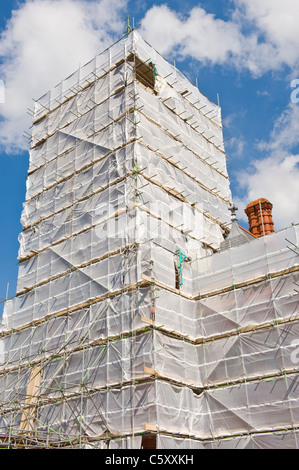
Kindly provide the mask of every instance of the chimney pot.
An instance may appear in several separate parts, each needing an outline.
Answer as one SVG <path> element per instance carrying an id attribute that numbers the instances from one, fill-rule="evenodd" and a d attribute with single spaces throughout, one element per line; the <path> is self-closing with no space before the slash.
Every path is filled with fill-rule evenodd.
<path id="1" fill-rule="evenodd" d="M 272 209 L 273 205 L 265 198 L 260 198 L 248 204 L 244 211 L 248 217 L 249 225 L 249 230 L 254 236 L 258 238 L 264 235 L 266 235 L 274 232 L 274 225 L 272 217 Z"/>

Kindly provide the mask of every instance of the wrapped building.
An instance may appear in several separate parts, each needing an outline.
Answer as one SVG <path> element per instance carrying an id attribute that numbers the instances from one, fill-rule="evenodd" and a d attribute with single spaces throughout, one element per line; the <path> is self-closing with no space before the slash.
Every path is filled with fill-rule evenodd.
<path id="1" fill-rule="evenodd" d="M 221 109 L 207 98 L 134 31 L 127 35 L 62 82 L 35 103 L 26 196 L 21 219 L 23 230 L 19 238 L 19 270 L 16 296 L 6 301 L 0 335 L 0 441 L 2 447 L 134 448 L 299 448 L 298 348 L 298 253 L 299 225 L 257 237 L 240 228 L 229 210 L 233 212 L 222 130 Z"/>

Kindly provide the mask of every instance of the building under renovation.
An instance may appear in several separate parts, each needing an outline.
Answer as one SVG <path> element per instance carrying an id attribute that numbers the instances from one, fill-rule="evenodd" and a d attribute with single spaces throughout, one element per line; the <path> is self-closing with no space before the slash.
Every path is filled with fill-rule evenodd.
<path id="1" fill-rule="evenodd" d="M 70 76 L 35 103 L 26 194 L 21 221 L 23 230 L 19 238 L 19 270 L 16 297 L 6 300 L 0 335 L 0 446 L 11 448 L 82 448 L 121 449 L 299 448 L 298 332 L 299 224 L 274 233 L 270 202 L 262 198 L 247 205 L 250 231 L 240 228 L 232 201 L 224 148 L 220 108 L 206 97 L 133 30 L 127 35 Z"/>

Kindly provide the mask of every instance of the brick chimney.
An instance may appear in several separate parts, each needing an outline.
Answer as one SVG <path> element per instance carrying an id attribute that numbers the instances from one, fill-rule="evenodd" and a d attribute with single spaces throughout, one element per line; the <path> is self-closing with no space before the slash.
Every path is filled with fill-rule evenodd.
<path id="1" fill-rule="evenodd" d="M 244 211 L 248 217 L 249 225 L 249 229 L 252 234 L 258 238 L 264 235 L 266 235 L 274 232 L 274 225 L 272 217 L 272 209 L 273 205 L 265 198 L 260 198 L 248 204 Z"/>

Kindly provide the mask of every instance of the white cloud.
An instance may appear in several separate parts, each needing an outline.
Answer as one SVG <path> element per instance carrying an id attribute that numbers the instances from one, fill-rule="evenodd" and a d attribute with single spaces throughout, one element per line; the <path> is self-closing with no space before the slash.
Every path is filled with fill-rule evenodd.
<path id="1" fill-rule="evenodd" d="M 202 61 L 206 61 L 212 63 L 222 63 L 229 59 L 230 55 L 237 55 L 241 53 L 242 36 L 236 24 L 232 22 L 227 22 L 217 18 L 200 7 L 196 7 L 191 10 L 188 16 L 184 17 L 172 10 L 166 5 L 153 6 L 146 14 L 142 22 L 142 29 L 144 37 L 163 54 L 169 54 L 173 52 L 182 56 L 190 56 Z"/>
<path id="2" fill-rule="evenodd" d="M 223 64 L 236 67 L 238 70 L 247 69 L 256 77 L 270 70 L 276 70 L 285 65 L 292 67 L 297 66 L 299 62 L 299 39 L 297 21 L 299 14 L 299 0 L 242 0 L 231 0 L 233 8 L 230 20 L 222 20 L 198 6 L 191 9 L 189 13 L 183 16 L 171 9 L 167 5 L 153 6 L 146 14 L 142 22 L 143 31 L 147 40 L 162 53 L 170 55 L 175 54 L 179 57 L 192 57 L 204 63 L 216 64 Z"/>
<path id="3" fill-rule="evenodd" d="M 273 216 L 276 229 L 284 228 L 294 222 L 299 222 L 298 213 L 299 191 L 299 156 L 298 152 L 299 138 L 299 106 L 291 103 L 276 121 L 268 142 L 262 142 L 258 145 L 259 149 L 265 151 L 266 155 L 263 159 L 252 161 L 247 171 L 243 171 L 238 174 L 238 180 L 240 187 L 245 193 L 244 197 L 235 200 L 239 207 L 239 219 L 247 220 L 243 212 L 246 204 L 260 197 L 264 197 L 270 201 L 273 205 Z"/>
<path id="4" fill-rule="evenodd" d="M 265 37 L 267 42 L 271 43 L 277 51 L 277 59 L 291 66 L 298 61 L 299 36 L 298 31 L 299 5 L 298 0 L 234 0 L 237 5 L 243 7 L 245 13 L 244 16 L 245 21 L 252 21 L 255 26 Z"/>
<path id="5" fill-rule="evenodd" d="M 283 152 L 289 151 L 297 145 L 299 144 L 299 105 L 294 104 L 290 103 L 277 119 L 274 124 L 272 132 L 271 132 L 269 141 L 259 143 L 259 149 L 262 150 L 271 151 L 280 154 Z"/>
<path id="6" fill-rule="evenodd" d="M 229 153 L 233 154 L 235 159 L 242 159 L 243 155 L 244 149 L 247 143 L 245 139 L 242 137 L 233 137 L 232 139 L 228 141 L 228 144 L 226 144 L 226 149 L 228 149 Z"/>
<path id="7" fill-rule="evenodd" d="M 22 135 L 25 130 L 30 126 L 30 117 L 26 118 L 26 108 L 33 108 L 32 98 L 38 98 L 78 68 L 80 62 L 83 65 L 109 45 L 116 38 L 122 34 L 124 27 L 124 9 L 128 0 L 103 0 L 97 1 L 75 0 L 28 0 L 20 5 L 19 9 L 13 11 L 12 16 L 0 38 L 0 55 L 1 59 L 0 76 L 5 82 L 5 103 L 0 105 L 0 113 L 3 120 L 0 130 L 0 142 L 6 151 L 14 152 L 27 147 Z"/>

